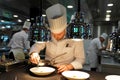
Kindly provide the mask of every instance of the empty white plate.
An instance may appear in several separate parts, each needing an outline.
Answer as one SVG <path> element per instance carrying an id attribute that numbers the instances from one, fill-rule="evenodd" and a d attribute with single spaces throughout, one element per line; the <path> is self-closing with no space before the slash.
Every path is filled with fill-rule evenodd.
<path id="1" fill-rule="evenodd" d="M 91 76 L 87 73 L 82 71 L 65 71 L 61 73 L 63 74 L 62 75 L 69 80 L 84 80 L 90 77 Z"/>
<path id="2" fill-rule="evenodd" d="M 108 75 L 104 78 L 107 80 L 120 80 L 120 75 Z"/>

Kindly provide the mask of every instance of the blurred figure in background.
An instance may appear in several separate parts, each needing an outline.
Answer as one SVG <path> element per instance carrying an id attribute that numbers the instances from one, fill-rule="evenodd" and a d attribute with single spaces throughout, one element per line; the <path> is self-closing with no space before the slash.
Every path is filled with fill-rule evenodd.
<path id="1" fill-rule="evenodd" d="M 26 59 L 25 58 L 24 49 L 25 51 L 25 49 L 29 51 L 30 47 L 30 42 L 28 40 L 28 34 L 31 23 L 26 21 L 25 20 L 23 27 L 21 31 L 14 33 L 8 45 L 9 48 L 10 46 L 11 50 L 10 51 L 9 58 L 17 61 L 22 60 Z"/>
<path id="2" fill-rule="evenodd" d="M 66 11 L 65 7 L 59 4 L 55 4 L 57 5 L 54 5 L 47 9 L 46 12 L 50 27 L 50 28 L 52 39 L 51 41 L 43 43 L 36 43 L 32 46 L 29 55 L 30 53 L 30 61 L 35 64 L 38 64 L 40 59 L 39 53 L 42 49 L 46 48 L 45 55 L 45 60 L 49 60 L 52 64 L 50 65 L 57 67 L 58 71 L 58 73 L 60 73 L 67 70 L 78 69 L 82 69 L 83 65 L 85 60 L 84 51 L 83 41 L 74 41 L 70 39 L 65 39 L 67 25 L 66 16 Z"/>
<path id="3" fill-rule="evenodd" d="M 106 50 L 106 47 L 103 43 L 106 39 L 108 35 L 105 33 L 103 33 L 100 37 L 96 38 L 93 39 L 90 43 L 88 49 L 86 53 L 88 54 L 89 62 L 91 70 L 92 71 L 96 71 L 97 68 L 99 63 L 98 56 L 99 51 Z"/>

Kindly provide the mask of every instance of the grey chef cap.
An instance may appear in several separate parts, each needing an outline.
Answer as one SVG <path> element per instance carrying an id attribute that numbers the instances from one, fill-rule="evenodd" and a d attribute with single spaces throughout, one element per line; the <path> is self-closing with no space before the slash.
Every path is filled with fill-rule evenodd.
<path id="1" fill-rule="evenodd" d="M 103 37 L 102 38 L 106 39 L 108 35 L 105 33 L 101 33 L 103 34 L 99 37 Z"/>

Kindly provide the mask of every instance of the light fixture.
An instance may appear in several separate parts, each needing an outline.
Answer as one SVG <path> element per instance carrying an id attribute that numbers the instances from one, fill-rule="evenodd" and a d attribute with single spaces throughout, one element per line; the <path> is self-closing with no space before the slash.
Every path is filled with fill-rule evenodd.
<path id="1" fill-rule="evenodd" d="M 90 24 L 89 26 L 88 24 L 84 22 L 84 13 L 82 12 L 80 12 L 80 6 L 81 8 L 80 4 L 80 0 L 78 0 L 78 7 L 77 12 L 74 13 L 71 17 L 71 21 L 69 22 L 72 22 L 68 25 L 67 30 L 67 38 L 77 41 L 90 38 L 91 36 Z"/>
<path id="2" fill-rule="evenodd" d="M 44 17 L 47 15 L 43 14 L 41 15 Z"/>
<path id="3" fill-rule="evenodd" d="M 36 21 L 35 19 L 36 22 L 31 26 L 30 33 L 30 41 L 38 43 L 43 43 L 49 41 L 47 40 L 51 40 L 49 39 L 48 38 L 49 31 L 46 27 L 45 17 L 46 18 L 45 16 L 47 15 L 43 14 L 42 13 L 42 9 L 43 5 L 41 4 L 43 4 L 43 0 L 40 0 L 40 11 L 41 11 L 39 15 L 37 16 L 36 17 Z M 32 18 L 31 19 L 32 21 Z"/>
<path id="4" fill-rule="evenodd" d="M 18 19 L 18 22 L 22 22 L 22 20 L 20 19 Z"/>
<path id="5" fill-rule="evenodd" d="M 26 21 L 30 21 L 30 19 L 26 19 Z"/>
<path id="6" fill-rule="evenodd" d="M 106 18 L 112 16 L 108 14 L 107 13 Z"/>
<path id="7" fill-rule="evenodd" d="M 111 4 L 107 4 L 107 6 L 113 6 L 113 3 L 109 3 Z"/>
<path id="8" fill-rule="evenodd" d="M 105 11 L 108 13 L 109 13 L 113 12 L 110 10 Z"/>
<path id="9" fill-rule="evenodd" d="M 104 21 L 110 21 L 110 18 L 108 17 L 104 19 L 106 20 Z"/>
<path id="10" fill-rule="evenodd" d="M 1 22 L 6 22 L 3 20 L 1 20 Z"/>
<path id="11" fill-rule="evenodd" d="M 5 26 L 0 27 L 3 29 L 5 29 Z"/>
<path id="12" fill-rule="evenodd" d="M 10 25 L 6 25 L 6 28 L 10 29 L 12 27 Z"/>
<path id="13" fill-rule="evenodd" d="M 72 5 L 68 5 L 67 8 L 73 8 L 73 6 Z"/>
<path id="14" fill-rule="evenodd" d="M 18 17 L 18 15 L 13 15 L 13 17 Z"/>

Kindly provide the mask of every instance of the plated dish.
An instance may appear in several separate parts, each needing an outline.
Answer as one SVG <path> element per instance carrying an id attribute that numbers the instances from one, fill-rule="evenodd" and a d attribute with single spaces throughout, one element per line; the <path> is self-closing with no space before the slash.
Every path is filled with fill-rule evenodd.
<path id="1" fill-rule="evenodd" d="M 48 75 L 54 72 L 55 70 L 55 68 L 49 67 L 32 67 L 34 68 L 30 68 L 30 70 L 33 74 L 37 75 L 42 76 Z"/>

